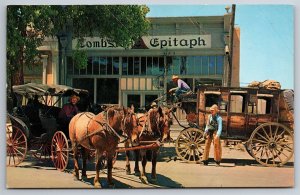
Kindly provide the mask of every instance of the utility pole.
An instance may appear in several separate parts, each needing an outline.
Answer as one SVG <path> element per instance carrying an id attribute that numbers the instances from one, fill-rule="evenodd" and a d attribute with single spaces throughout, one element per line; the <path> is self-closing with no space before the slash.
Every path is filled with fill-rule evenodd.
<path id="1" fill-rule="evenodd" d="M 232 6 L 232 15 L 231 19 L 230 36 L 230 49 L 228 57 L 229 65 L 228 86 L 231 87 L 231 82 L 232 72 L 233 56 L 233 42 L 234 30 L 235 14 L 235 9 L 236 5 L 234 3 Z"/>

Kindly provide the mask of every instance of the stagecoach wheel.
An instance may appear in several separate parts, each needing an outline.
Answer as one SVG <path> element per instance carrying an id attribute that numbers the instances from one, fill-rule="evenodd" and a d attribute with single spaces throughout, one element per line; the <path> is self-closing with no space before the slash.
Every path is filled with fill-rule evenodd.
<path id="1" fill-rule="evenodd" d="M 51 144 L 47 142 L 48 143 L 42 143 L 40 147 L 37 151 L 33 153 L 33 156 L 40 161 L 47 161 L 51 159 Z"/>
<path id="2" fill-rule="evenodd" d="M 189 129 L 182 130 L 178 137 L 176 141 L 176 152 L 177 154 L 183 161 L 196 163 L 200 161 L 204 151 L 204 147 L 205 141 L 203 134 L 204 134 L 202 130 L 195 128 L 187 128 Z"/>
<path id="3" fill-rule="evenodd" d="M 291 131 L 287 127 L 283 125 L 278 123 L 273 122 L 271 123 L 266 123 L 259 126 L 254 130 L 251 136 L 249 141 L 251 152 L 254 157 L 256 161 L 263 165 L 272 167 L 277 166 L 281 166 L 288 162 L 292 158 L 294 151 L 294 146 L 293 135 Z"/>
<path id="4" fill-rule="evenodd" d="M 7 125 L 6 130 L 6 151 L 7 149 L 6 164 L 8 166 L 16 166 L 20 164 L 25 159 L 27 151 L 27 139 L 25 135 L 20 128 L 11 125 Z"/>
<path id="5" fill-rule="evenodd" d="M 244 146 L 247 152 L 251 157 L 255 158 L 252 153 L 251 151 L 250 144 L 249 142 L 246 142 Z"/>
<path id="6" fill-rule="evenodd" d="M 65 135 L 62 131 L 57 131 L 54 135 L 52 139 L 51 150 L 51 158 L 54 164 L 54 165 L 58 170 L 63 171 L 66 169 L 68 163 L 69 153 L 69 148 L 67 139 Z"/>

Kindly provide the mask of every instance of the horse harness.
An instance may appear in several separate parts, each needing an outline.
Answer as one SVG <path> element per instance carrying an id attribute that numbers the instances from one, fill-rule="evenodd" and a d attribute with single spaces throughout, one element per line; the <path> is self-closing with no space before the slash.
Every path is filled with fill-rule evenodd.
<path id="1" fill-rule="evenodd" d="M 147 135 L 161 138 L 161 133 L 160 129 L 162 128 L 166 121 L 165 122 L 165 119 L 163 123 L 160 123 L 161 119 L 160 121 L 160 116 L 155 118 L 158 120 L 155 121 L 157 129 L 159 130 L 154 132 L 153 132 L 151 128 L 151 124 L 149 124 L 150 119 L 151 121 L 149 114 L 147 113 L 143 116 L 145 116 L 145 120 L 143 125 L 140 124 L 142 123 L 138 123 L 139 126 L 142 126 L 142 130 L 139 135 L 140 138 L 143 135 Z M 150 131 L 149 129 L 150 127 Z"/>
<path id="2" fill-rule="evenodd" d="M 86 135 L 81 139 L 78 141 L 80 142 L 86 139 L 88 139 L 89 143 L 89 147 L 92 148 L 92 143 L 90 137 L 104 131 L 104 132 L 108 132 L 110 134 L 117 136 L 123 142 L 128 138 L 126 137 L 121 136 L 112 128 L 114 127 L 111 127 L 107 121 L 108 121 L 108 118 L 107 111 L 103 111 L 104 113 L 102 114 L 106 117 L 106 121 L 100 121 L 93 119 L 94 118 L 90 116 L 85 113 L 80 114 L 79 118 L 84 115 L 90 119 L 88 123 L 87 122 L 86 131 Z M 88 127 L 91 121 L 94 121 L 101 125 L 103 129 L 99 129 L 91 133 L 88 132 Z"/>

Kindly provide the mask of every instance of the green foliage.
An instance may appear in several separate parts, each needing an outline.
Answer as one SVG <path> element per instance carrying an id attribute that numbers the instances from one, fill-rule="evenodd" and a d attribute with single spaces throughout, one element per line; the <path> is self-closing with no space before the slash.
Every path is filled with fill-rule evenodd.
<path id="1" fill-rule="evenodd" d="M 7 65 L 8 75 L 15 75 L 16 72 L 22 77 L 23 66 L 33 66 L 36 62 L 37 57 L 40 53 L 37 48 L 42 45 L 46 37 L 55 37 L 64 32 L 71 31 L 73 38 L 77 38 L 81 39 L 88 36 L 101 37 L 105 37 L 113 41 L 117 44 L 126 48 L 131 46 L 136 40 L 147 32 L 150 23 L 146 19 L 146 15 L 149 11 L 148 7 L 141 5 L 72 5 L 68 6 L 56 5 L 37 5 L 33 6 L 23 5 L 11 5 L 7 7 Z M 86 66 L 86 53 L 77 48 L 74 52 L 73 57 L 77 66 L 82 68 Z M 21 84 L 23 78 L 18 78 L 18 82 L 16 82 L 17 77 L 12 77 L 12 84 Z"/>
<path id="2" fill-rule="evenodd" d="M 146 19 L 146 15 L 149 11 L 148 7 L 144 6 L 132 5 L 86 5 L 84 6 L 71 6 L 67 8 L 73 11 L 72 12 L 74 16 L 73 20 L 74 34 L 73 33 L 74 38 L 87 36 L 94 37 L 105 37 L 111 40 L 121 46 L 126 48 L 131 46 L 138 38 L 146 33 L 149 27 L 149 23 Z"/>
<path id="3" fill-rule="evenodd" d="M 76 48 L 73 52 L 73 57 L 72 55 L 73 61 L 74 63 L 76 68 L 81 69 L 82 69 L 86 68 L 87 64 L 87 57 L 88 59 L 87 52 L 84 50 L 79 50 L 79 44 L 80 46 L 79 42 L 76 46 Z"/>
<path id="4" fill-rule="evenodd" d="M 22 75 L 23 66 L 33 66 L 36 62 L 36 58 L 39 53 L 36 48 L 43 44 L 44 37 L 50 35 L 52 29 L 50 25 L 52 21 L 48 18 L 40 14 L 49 9 L 49 6 L 8 6 L 7 9 L 7 66 L 8 76 L 18 73 Z M 22 80 L 18 79 L 16 83 L 22 83 Z"/>

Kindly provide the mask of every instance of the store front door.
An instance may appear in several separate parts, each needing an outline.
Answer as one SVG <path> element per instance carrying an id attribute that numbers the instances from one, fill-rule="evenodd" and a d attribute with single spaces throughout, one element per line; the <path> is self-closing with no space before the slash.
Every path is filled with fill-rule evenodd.
<path id="1" fill-rule="evenodd" d="M 144 109 L 149 110 L 150 108 L 150 106 L 153 101 L 154 100 L 158 98 L 159 94 L 157 93 L 139 93 L 139 94 L 132 92 L 123 92 L 123 105 L 127 107 L 129 107 L 134 106 L 135 110 L 135 112 L 139 112 L 141 108 Z"/>

